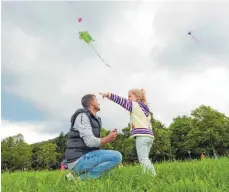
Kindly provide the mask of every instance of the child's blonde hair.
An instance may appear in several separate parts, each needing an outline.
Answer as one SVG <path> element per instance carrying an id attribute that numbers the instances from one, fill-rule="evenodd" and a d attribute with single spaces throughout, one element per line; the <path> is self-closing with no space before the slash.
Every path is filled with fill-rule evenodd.
<path id="1" fill-rule="evenodd" d="M 145 90 L 143 89 L 132 89 L 128 91 L 130 92 L 128 93 L 131 93 L 136 96 L 137 100 L 138 101 L 142 102 L 146 105 L 147 105 L 146 94 Z"/>

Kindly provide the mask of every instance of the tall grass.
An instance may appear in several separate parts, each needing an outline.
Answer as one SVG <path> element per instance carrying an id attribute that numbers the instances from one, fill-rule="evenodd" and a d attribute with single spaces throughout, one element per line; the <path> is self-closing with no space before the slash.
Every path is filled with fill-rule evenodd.
<path id="1" fill-rule="evenodd" d="M 46 171 L 38 172 L 26 172 L 4 173 L 2 175 L 2 192 L 66 192 L 121 192 L 119 191 L 128 192 L 203 192 L 229 192 L 229 158 L 222 158 L 220 159 L 207 159 L 200 161 L 196 160 L 188 162 L 171 162 L 155 164 L 155 168 L 157 172 L 157 176 L 148 175 L 144 174 L 139 166 L 123 166 L 125 167 L 115 169 L 103 175 L 100 179 L 85 181 L 76 180 L 76 182 L 72 182 L 65 180 L 64 175 L 68 172 L 62 171 L 54 171 L 50 172 Z"/>

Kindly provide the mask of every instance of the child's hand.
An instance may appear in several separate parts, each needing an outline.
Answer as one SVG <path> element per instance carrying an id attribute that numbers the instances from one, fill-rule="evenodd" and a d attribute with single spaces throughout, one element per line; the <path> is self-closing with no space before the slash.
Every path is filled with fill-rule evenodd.
<path id="1" fill-rule="evenodd" d="M 110 95 L 112 94 L 108 93 L 100 93 L 98 94 L 102 95 L 103 99 L 105 97 L 110 98 Z"/>

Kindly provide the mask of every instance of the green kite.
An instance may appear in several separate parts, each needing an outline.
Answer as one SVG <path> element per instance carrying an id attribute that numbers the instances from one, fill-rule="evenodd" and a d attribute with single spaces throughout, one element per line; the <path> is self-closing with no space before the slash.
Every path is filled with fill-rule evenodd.
<path id="1" fill-rule="evenodd" d="M 95 52 L 100 58 L 107 66 L 112 67 L 106 63 L 101 57 L 91 43 L 92 42 L 94 41 L 90 34 L 86 31 L 82 31 L 84 32 L 79 32 L 79 39 L 83 40 L 84 41 L 88 44 L 90 44 L 93 49 Z"/>
<path id="2" fill-rule="evenodd" d="M 83 31 L 85 32 L 79 32 L 79 39 L 83 40 L 88 44 L 93 41 L 94 41 L 91 36 L 87 31 Z"/>

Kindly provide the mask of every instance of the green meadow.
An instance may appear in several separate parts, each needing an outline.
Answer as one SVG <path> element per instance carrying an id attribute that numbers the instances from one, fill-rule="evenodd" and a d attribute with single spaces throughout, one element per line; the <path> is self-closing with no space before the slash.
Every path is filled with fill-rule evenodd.
<path id="1" fill-rule="evenodd" d="M 82 180 L 71 181 L 67 181 L 64 176 L 69 172 L 65 171 L 51 171 L 29 172 L 24 172 L 2 173 L 2 192 L 70 192 L 117 192 L 121 191 L 126 192 L 183 192 L 229 192 L 229 158 L 226 157 L 218 159 L 195 160 L 183 162 L 167 162 L 154 164 L 158 175 L 155 177 L 142 173 L 140 166 L 125 166 L 121 168 L 117 168 L 107 173 L 100 178 L 96 180 L 80 181 Z"/>

